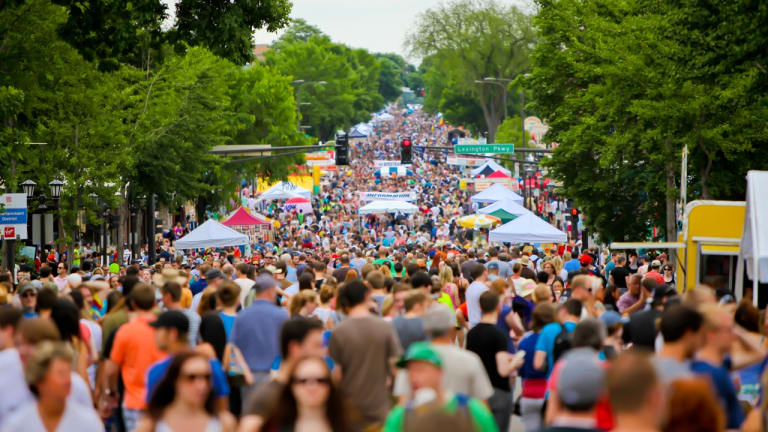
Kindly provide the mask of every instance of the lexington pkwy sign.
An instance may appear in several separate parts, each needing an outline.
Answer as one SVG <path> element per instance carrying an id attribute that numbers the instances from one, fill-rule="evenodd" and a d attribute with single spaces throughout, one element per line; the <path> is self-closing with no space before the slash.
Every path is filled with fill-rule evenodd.
<path id="1" fill-rule="evenodd" d="M 505 144 L 501 143 L 499 144 L 458 144 L 454 146 L 454 153 L 459 154 L 501 154 L 514 153 L 514 144 Z"/>

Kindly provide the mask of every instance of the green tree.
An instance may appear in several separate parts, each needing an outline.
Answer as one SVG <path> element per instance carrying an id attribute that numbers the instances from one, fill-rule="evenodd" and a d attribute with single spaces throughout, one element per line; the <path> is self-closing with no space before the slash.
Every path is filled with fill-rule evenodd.
<path id="1" fill-rule="evenodd" d="M 761 145 L 766 139 L 765 125 L 754 120 L 765 114 L 765 73 L 759 69 L 766 55 L 756 48 L 768 40 L 757 23 L 766 16 L 766 8 L 754 9 L 744 4 L 711 4 L 698 1 L 653 2 L 647 1 L 602 0 L 582 1 L 539 1 L 539 13 L 535 20 L 542 41 L 533 52 L 533 72 L 526 85 L 538 94 L 533 108 L 545 115 L 551 128 L 546 138 L 560 144 L 549 163 L 556 177 L 563 181 L 566 195 L 574 199 L 587 217 L 587 226 L 609 240 L 635 240 L 647 237 L 650 225 L 665 228 L 667 238 L 675 238 L 675 200 L 679 195 L 679 169 L 681 149 L 686 145 L 692 154 L 689 163 L 689 198 L 743 199 L 745 171 L 762 165 L 768 158 Z M 726 37 L 734 43 L 722 44 Z"/>
<path id="2" fill-rule="evenodd" d="M 406 44 L 413 55 L 417 57 L 435 56 L 440 60 L 436 64 L 455 75 L 456 93 L 472 94 L 480 107 L 486 124 L 489 140 L 493 141 L 504 112 L 502 93 L 497 85 L 476 84 L 488 77 L 512 80 L 528 68 L 528 56 L 535 42 L 535 33 L 529 17 L 513 6 L 499 3 L 493 0 L 455 0 L 445 5 L 427 11 L 420 15 L 412 32 L 407 37 Z M 434 90 L 428 86 L 428 92 Z"/>
<path id="3" fill-rule="evenodd" d="M 332 138 L 336 130 L 341 128 L 345 129 L 359 122 L 368 120 L 371 112 L 378 110 L 385 100 L 379 93 L 379 76 L 381 65 L 375 56 L 362 49 L 354 49 L 332 42 L 326 34 L 314 35 L 305 40 L 295 36 L 298 32 L 289 27 L 285 37 L 278 39 L 266 54 L 266 63 L 273 70 L 297 80 L 303 80 L 304 83 L 297 83 L 296 91 L 301 103 L 302 123 L 311 127 L 309 134 L 325 140 Z"/>
<path id="4" fill-rule="evenodd" d="M 504 120 L 499 126 L 496 138 L 496 142 L 501 143 L 513 144 L 517 147 L 528 147 L 528 143 L 531 139 L 530 134 L 526 130 L 524 140 L 521 140 L 522 130 L 523 125 L 520 116 L 515 115 Z"/>

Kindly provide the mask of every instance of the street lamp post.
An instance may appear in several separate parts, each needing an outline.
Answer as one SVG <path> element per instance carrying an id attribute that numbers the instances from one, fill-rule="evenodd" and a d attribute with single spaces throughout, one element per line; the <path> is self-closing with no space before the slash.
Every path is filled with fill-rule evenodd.
<path id="1" fill-rule="evenodd" d="M 532 195 L 532 179 L 534 171 L 533 167 L 530 165 L 526 165 L 525 167 L 526 181 L 527 191 L 526 206 L 529 210 L 534 211 L 533 207 L 530 202 Z"/>
<path id="2" fill-rule="evenodd" d="M 297 128 L 301 133 L 301 105 L 306 104 L 308 105 L 310 103 L 301 103 L 301 92 L 302 88 L 306 85 L 324 85 L 328 83 L 324 80 L 318 81 L 307 81 L 300 79 L 291 82 L 296 85 L 296 97 L 298 116 L 298 123 Z"/>
<path id="3" fill-rule="evenodd" d="M 48 208 L 46 202 L 50 200 L 55 203 L 55 210 L 58 211 L 60 195 L 64 184 L 61 180 L 55 179 L 49 183 L 49 195 L 41 194 L 38 196 L 35 195 L 35 191 L 37 183 L 29 179 L 20 184 L 29 202 L 35 201 L 39 202 L 37 209 L 41 215 L 45 215 Z M 32 221 L 28 219 L 27 223 L 28 227 L 28 238 L 27 243 L 31 242 L 31 235 Z M 52 240 L 55 241 L 56 237 L 55 232 L 56 230 L 52 230 Z M 41 247 L 44 242 L 41 240 Z M 43 227 L 46 225 L 43 221 Z M 43 240 L 44 240 L 45 236 L 43 233 Z"/>

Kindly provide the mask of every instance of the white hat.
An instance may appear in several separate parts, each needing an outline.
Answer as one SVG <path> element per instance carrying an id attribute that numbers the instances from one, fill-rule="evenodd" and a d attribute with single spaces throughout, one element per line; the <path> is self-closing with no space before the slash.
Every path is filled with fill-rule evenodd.
<path id="1" fill-rule="evenodd" d="M 72 273 L 67 276 L 67 280 L 69 284 L 72 288 L 77 288 L 82 282 L 82 277 L 77 273 Z"/>

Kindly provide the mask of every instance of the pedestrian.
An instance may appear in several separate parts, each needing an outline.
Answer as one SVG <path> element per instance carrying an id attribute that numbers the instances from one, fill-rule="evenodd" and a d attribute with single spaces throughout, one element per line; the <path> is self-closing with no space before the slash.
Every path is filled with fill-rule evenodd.
<path id="1" fill-rule="evenodd" d="M 176 310 L 182 313 L 187 319 L 189 324 L 188 327 L 187 342 L 189 347 L 196 347 L 198 338 L 198 332 L 200 324 L 200 315 L 189 309 L 183 308 L 181 304 L 182 288 L 178 281 L 169 280 L 163 284 L 161 289 L 162 295 L 161 299 L 166 310 Z M 164 273 L 169 272 L 165 269 Z"/>
<path id="2" fill-rule="evenodd" d="M 703 319 L 700 313 L 694 309 L 684 305 L 674 304 L 665 309 L 662 313 L 659 326 L 663 341 L 663 347 L 657 351 L 657 355 L 654 359 L 654 364 L 662 382 L 667 386 L 674 380 L 691 377 L 690 362 L 700 345 L 700 331 Z"/>
<path id="3" fill-rule="evenodd" d="M 493 395 L 493 388 L 487 374 L 485 373 L 481 359 L 473 352 L 459 347 L 454 344 L 456 330 L 454 314 L 447 306 L 439 304 L 429 309 L 424 318 L 426 331 L 432 348 L 441 357 L 443 374 L 443 389 L 447 391 L 466 395 L 482 401 L 486 401 Z M 393 393 L 402 405 L 413 396 L 408 376 L 407 369 L 400 369 L 395 380 Z"/>
<path id="4" fill-rule="evenodd" d="M 535 346 L 534 363 L 534 369 L 546 372 L 548 379 L 553 369 L 554 364 L 565 351 L 571 347 L 569 334 L 575 330 L 576 326 L 580 319 L 582 311 L 582 303 L 578 300 L 574 298 L 568 300 L 563 304 L 558 307 L 558 321 L 545 325 L 541 330 Z"/>
<path id="5" fill-rule="evenodd" d="M 228 411 L 217 409 L 215 393 L 211 385 L 212 373 L 209 360 L 203 355 L 190 351 L 181 351 L 176 354 L 167 366 L 167 370 L 158 384 L 148 403 L 147 415 L 141 420 L 136 429 L 137 432 L 148 432 L 152 431 L 163 432 L 193 430 L 201 430 L 213 432 L 230 432 L 236 429 L 236 421 Z"/>
<path id="6" fill-rule="evenodd" d="M 632 351 L 622 353 L 613 360 L 606 373 L 606 386 L 615 420 L 614 432 L 634 432 L 638 431 L 659 432 L 665 417 L 666 402 L 664 388 L 647 353 Z"/>
<path id="7" fill-rule="evenodd" d="M 61 342 L 44 341 L 39 344 L 25 366 L 26 383 L 35 395 L 35 401 L 22 406 L 10 415 L 0 426 L 1 430 L 14 431 L 48 432 L 53 424 L 55 430 L 66 431 L 74 430 L 95 432 L 104 430 L 103 425 L 91 405 L 83 405 L 73 402 L 69 398 L 73 368 L 74 354 L 70 347 Z"/>
<path id="8" fill-rule="evenodd" d="M 411 290 L 404 299 L 404 305 L 405 313 L 397 316 L 393 319 L 392 324 L 396 332 L 401 345 L 404 350 L 407 350 L 411 343 L 428 339 L 425 330 L 424 315 L 429 307 L 430 299 L 422 290 Z"/>
<path id="9" fill-rule="evenodd" d="M 465 394 L 449 392 L 443 387 L 444 373 L 442 359 L 436 350 L 427 342 L 417 342 L 412 344 L 408 351 L 398 363 L 397 366 L 406 370 L 412 396 L 406 403 L 397 406 L 388 414 L 383 430 L 385 432 L 394 432 L 418 430 L 413 424 L 419 422 L 420 417 L 429 416 L 437 412 L 451 416 L 453 420 L 451 430 L 466 430 L 487 431 L 491 432 L 499 430 L 493 416 L 481 401 Z"/>
<path id="10" fill-rule="evenodd" d="M 484 265 L 475 262 L 468 266 L 469 276 L 473 282 L 469 286 L 466 291 L 466 296 L 468 319 L 470 329 L 480 322 L 482 312 L 480 308 L 479 299 L 481 295 L 489 289 L 486 283 L 488 274 L 487 269 Z"/>
<path id="11" fill-rule="evenodd" d="M 348 426 L 343 405 L 343 401 L 331 379 L 331 372 L 325 361 L 321 357 L 309 356 L 298 359 L 287 372 L 287 382 L 280 390 L 276 403 L 272 406 L 271 411 L 266 420 L 263 430 L 290 430 L 300 432 L 308 431 L 329 432 L 339 431 L 344 432 L 350 430 Z"/>
<path id="12" fill-rule="evenodd" d="M 479 323 L 471 329 L 467 335 L 467 349 L 477 354 L 480 358 L 493 387 L 493 395 L 489 398 L 488 403 L 499 430 L 506 431 L 509 425 L 512 406 L 512 398 L 510 382 L 510 375 L 523 365 L 523 359 L 509 354 L 507 339 L 503 332 L 496 327 L 501 309 L 500 297 L 493 291 L 487 291 L 480 296 L 481 319 Z"/>
<path id="13" fill-rule="evenodd" d="M 241 391 L 244 411 L 249 396 L 261 382 L 268 378 L 271 365 L 274 359 L 279 353 L 279 341 L 280 327 L 289 317 L 285 309 L 275 305 L 277 281 L 267 274 L 262 274 L 255 279 L 253 290 L 256 296 L 252 304 L 237 315 L 233 325 L 230 340 L 241 352 L 250 369 L 253 376 L 253 385 L 242 387 Z"/>
<path id="14" fill-rule="evenodd" d="M 133 310 L 133 316 L 129 322 L 123 325 L 116 331 L 109 359 L 118 367 L 125 389 L 122 410 L 122 417 L 125 424 L 126 430 L 133 430 L 146 409 L 146 394 L 147 390 L 145 379 L 147 372 L 153 363 L 164 357 L 164 353 L 157 348 L 154 335 L 154 328 L 149 324 L 157 319 L 153 311 L 155 304 L 155 292 L 151 287 L 145 284 L 137 284 L 132 290 L 129 297 Z M 107 376 L 107 382 L 117 382 L 117 378 L 113 376 Z M 112 388 L 112 392 L 116 393 L 116 389 Z"/>
<path id="15" fill-rule="evenodd" d="M 369 309 L 370 291 L 360 280 L 346 282 L 340 289 L 337 302 L 344 310 L 347 318 L 335 327 L 330 335 L 329 352 L 336 365 L 335 374 L 340 377 L 341 389 L 347 401 L 353 430 L 362 430 L 368 427 L 380 427 L 386 418 L 390 404 L 387 383 L 391 376 L 390 361 L 401 355 L 402 350 L 392 325 L 379 317 L 372 314 Z"/>
<path id="16" fill-rule="evenodd" d="M 536 305 L 532 313 L 531 326 L 531 331 L 524 335 L 518 346 L 518 352 L 524 353 L 524 362 L 518 373 L 522 380 L 522 388 L 519 400 L 519 411 L 525 432 L 533 432 L 540 429 L 542 422 L 542 411 L 545 401 L 547 372 L 538 370 L 534 366 L 535 348 L 542 329 L 547 325 L 556 321 L 557 307 L 552 303 L 543 302 Z"/>

